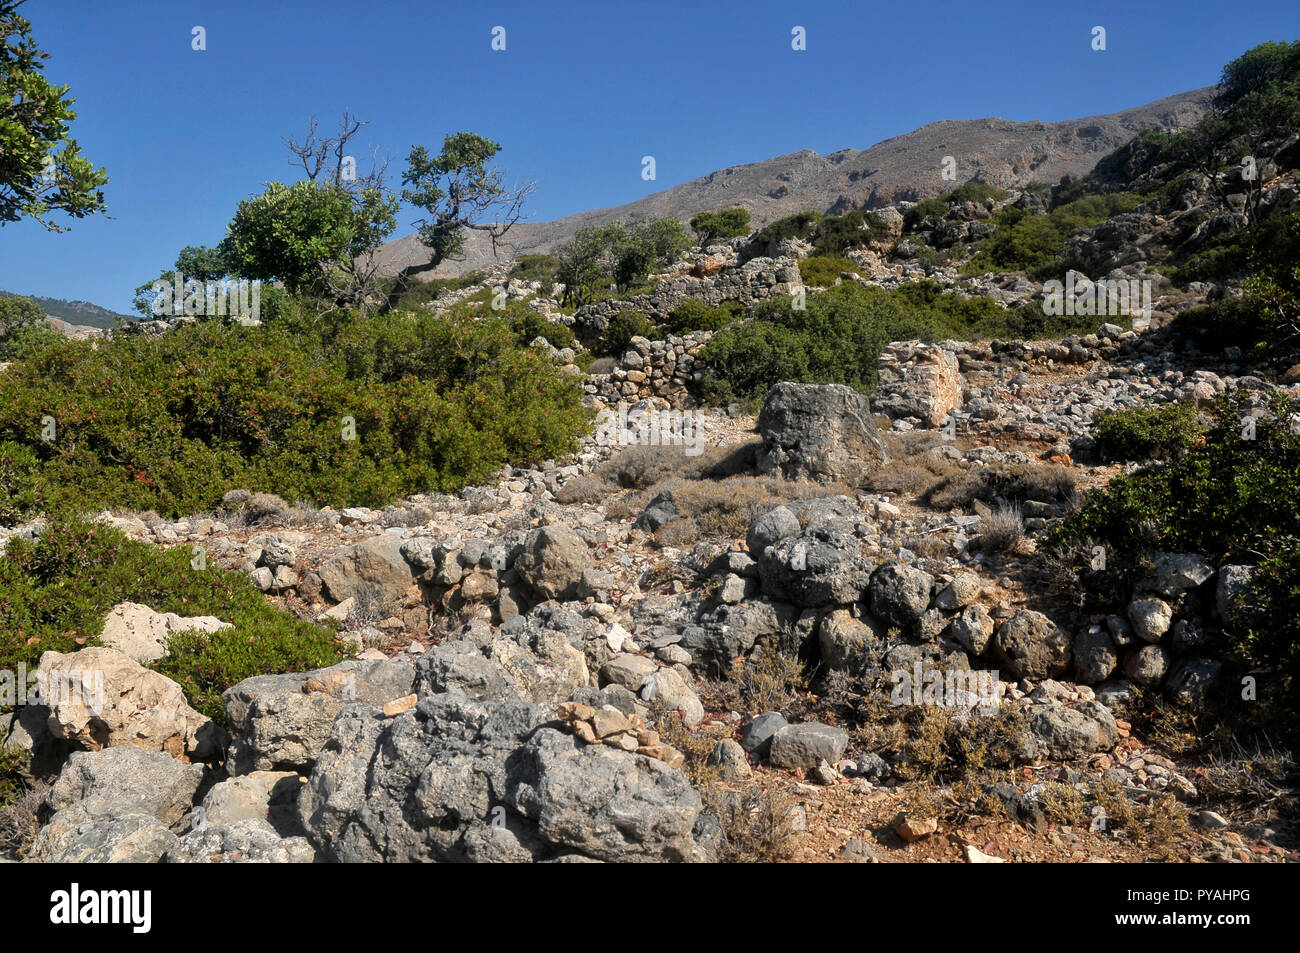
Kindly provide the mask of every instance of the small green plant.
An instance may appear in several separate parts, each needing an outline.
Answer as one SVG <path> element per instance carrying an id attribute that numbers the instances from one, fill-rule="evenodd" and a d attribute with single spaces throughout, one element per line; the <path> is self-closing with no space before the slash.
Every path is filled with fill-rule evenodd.
<path id="1" fill-rule="evenodd" d="M 325 667 L 342 659 L 345 654 L 335 632 L 307 623 L 273 607 L 245 575 L 214 568 L 193 569 L 191 551 L 185 547 L 166 550 L 126 538 L 119 530 L 71 517 L 54 518 L 37 541 L 12 538 L 0 563 L 0 669 L 16 670 L 19 663 L 34 671 L 43 651 L 74 652 L 97 639 L 109 608 L 123 601 L 139 602 L 159 611 L 188 615 L 213 615 L 234 625 L 213 634 L 182 633 L 169 642 L 169 654 L 153 666 L 178 682 L 195 708 L 221 722 L 225 717 L 219 694 L 247 676 Z"/>
<path id="2" fill-rule="evenodd" d="M 639 336 L 654 340 L 663 336 L 657 326 L 640 311 L 628 310 L 620 313 L 611 318 L 600 340 L 597 351 L 602 356 L 618 357 L 622 355 L 634 337 Z"/>
<path id="3" fill-rule="evenodd" d="M 669 333 L 680 336 L 696 330 L 716 331 L 739 319 L 744 318 L 745 307 L 740 301 L 727 301 L 715 307 L 711 307 L 696 299 L 685 299 L 672 310 L 666 323 L 666 329 Z"/>
<path id="4" fill-rule="evenodd" d="M 840 278 L 842 273 L 851 273 L 856 271 L 857 266 L 849 259 L 826 256 L 815 256 L 799 260 L 800 277 L 806 286 L 819 287 L 828 287 L 834 285 Z"/>
<path id="5" fill-rule="evenodd" d="M 1134 461 L 1169 458 L 1181 454 L 1193 445 L 1200 433 L 1195 407 L 1186 403 L 1175 403 L 1153 408 L 1132 408 L 1114 411 L 1101 415 L 1093 425 L 1093 435 L 1099 452 L 1104 459 Z"/>

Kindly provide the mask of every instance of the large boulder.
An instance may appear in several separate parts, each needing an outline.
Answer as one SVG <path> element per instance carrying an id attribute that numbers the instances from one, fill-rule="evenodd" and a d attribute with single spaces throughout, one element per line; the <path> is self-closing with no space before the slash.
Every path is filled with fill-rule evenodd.
<path id="1" fill-rule="evenodd" d="M 999 661 L 1014 677 L 1026 679 L 1056 678 L 1067 674 L 1070 668 L 1072 641 L 1068 633 L 1042 613 L 1032 610 L 1020 609 L 997 629 L 994 641 L 994 649 Z"/>
<path id="2" fill-rule="evenodd" d="M 789 768 L 814 768 L 823 760 L 831 764 L 841 759 L 847 747 L 848 737 L 844 729 L 815 722 L 781 726 L 772 736 L 769 758 L 773 766 Z"/>
<path id="3" fill-rule="evenodd" d="M 939 346 L 915 342 L 896 342 L 883 349 L 879 361 L 880 382 L 874 402 L 877 412 L 893 418 L 916 417 L 929 427 L 940 427 L 954 410 L 963 405 L 964 384 L 956 354 Z"/>
<path id="4" fill-rule="evenodd" d="M 544 599 L 567 600 L 577 598 L 580 593 L 583 573 L 592 567 L 592 559 L 586 543 L 570 528 L 562 524 L 554 524 L 533 529 L 525 539 L 523 552 L 516 561 L 514 568 L 528 585 Z"/>
<path id="5" fill-rule="evenodd" d="M 114 648 L 91 647 L 67 654 L 52 652 L 43 653 L 37 674 L 48 688 L 48 726 L 52 735 L 93 751 L 109 747 L 128 746 L 151 751 L 163 751 L 182 760 L 202 761 L 217 757 L 224 746 L 224 732 L 208 718 L 190 707 L 180 686 L 159 673 L 148 670 Z"/>
<path id="6" fill-rule="evenodd" d="M 695 859 L 696 849 L 691 835 L 702 806 L 701 798 L 684 774 L 661 761 L 646 756 L 627 753 L 605 745 L 584 745 L 572 736 L 544 727 L 523 747 L 519 761 L 511 765 L 508 792 L 509 804 L 521 815 L 535 823 L 538 835 L 554 848 L 571 850 L 588 857 L 609 862 L 650 861 L 682 861 Z"/>
<path id="7" fill-rule="evenodd" d="M 859 677 L 867 677 L 871 671 L 879 666 L 879 661 L 889 630 L 874 618 L 856 619 L 848 609 L 837 609 L 823 616 L 818 624 L 818 637 L 822 662 L 830 672 L 843 671 Z"/>
<path id="8" fill-rule="evenodd" d="M 136 814 L 151 816 L 166 826 L 175 826 L 189 810 L 204 775 L 203 765 L 184 763 L 161 751 L 149 751 L 127 746 L 94 751 L 73 752 L 46 798 L 46 806 L 56 812 L 78 807 L 90 818 L 110 818 Z"/>
<path id="9" fill-rule="evenodd" d="M 292 771 L 257 771 L 249 774 L 230 778 L 212 786 L 201 803 L 202 823 L 214 825 L 228 825 L 245 820 L 267 821 L 282 837 L 302 834 L 297 808 L 298 798 L 305 778 Z"/>
<path id="10" fill-rule="evenodd" d="M 1073 646 L 1073 654 L 1076 677 L 1080 683 L 1091 685 L 1101 683 L 1110 677 L 1116 669 L 1119 659 L 1111 636 L 1102 625 L 1092 625 L 1076 634 Z"/>
<path id="11" fill-rule="evenodd" d="M 151 662 L 163 658 L 167 652 L 168 641 L 172 635 L 184 631 L 215 632 L 233 625 L 211 616 L 182 617 L 174 613 L 159 613 L 147 606 L 138 603 L 122 602 L 111 608 L 104 621 L 100 639 L 104 646 L 115 649 L 140 662 Z"/>
<path id="12" fill-rule="evenodd" d="M 76 806 L 54 814 L 48 824 L 40 830 L 27 857 L 29 861 L 45 863 L 157 863 L 178 841 L 177 835 L 158 819 L 148 814 L 130 814 L 114 817 L 91 816 Z"/>
<path id="13" fill-rule="evenodd" d="M 801 524 L 795 514 L 786 506 L 778 506 L 761 515 L 749 528 L 746 541 L 748 550 L 753 558 L 758 559 L 768 546 L 774 545 L 787 537 L 798 536 L 802 531 Z"/>
<path id="14" fill-rule="evenodd" d="M 329 596 L 338 603 L 356 597 L 364 590 L 376 592 L 381 601 L 392 602 L 402 597 L 413 581 L 413 569 L 402 554 L 402 539 L 386 534 L 351 546 L 326 561 L 317 572 Z"/>
<path id="15" fill-rule="evenodd" d="M 1200 556 L 1193 554 L 1159 553 L 1154 556 L 1154 564 L 1150 573 L 1140 582 L 1139 587 L 1169 597 L 1175 597 L 1208 581 L 1215 573 L 1214 568 Z"/>
<path id="16" fill-rule="evenodd" d="M 165 863 L 313 863 L 316 859 L 316 852 L 306 838 L 301 836 L 283 837 L 265 820 L 254 818 L 244 818 L 220 824 L 204 823 L 180 838 L 166 849 L 160 859 Z"/>
<path id="17" fill-rule="evenodd" d="M 861 554 L 861 547 L 854 535 L 841 524 L 830 523 L 808 529 L 803 535 L 788 537 L 765 550 L 759 560 L 759 570 L 764 592 L 775 599 L 810 608 L 832 605 L 848 605 L 860 599 L 871 577 L 871 566 Z"/>
<path id="18" fill-rule="evenodd" d="M 870 578 L 869 590 L 872 614 L 887 623 L 901 627 L 909 626 L 918 621 L 929 605 L 933 579 L 931 575 L 920 569 L 899 563 L 888 563 L 877 568 Z"/>
<path id="19" fill-rule="evenodd" d="M 1030 711 L 1027 726 L 1030 736 L 1037 745 L 1042 756 L 1060 760 L 1078 760 L 1096 752 L 1111 750 L 1118 741 L 1118 728 L 1113 716 L 1105 706 L 1095 701 L 1084 701 L 1072 708 L 1057 706 L 1044 706 Z"/>
<path id="20" fill-rule="evenodd" d="M 515 847 L 514 859 L 530 859 L 546 852 L 526 823 L 505 811 L 507 761 L 545 716 L 526 701 L 491 702 L 472 700 L 456 692 L 423 697 L 415 708 L 389 719 L 380 710 L 355 703 L 343 708 L 299 798 L 299 814 L 311 842 L 327 859 L 343 862 L 419 862 L 467 860 L 469 835 L 476 831 L 487 837 L 495 813 Z"/>
<path id="21" fill-rule="evenodd" d="M 1255 567 L 1244 565 L 1226 565 L 1219 570 L 1215 593 L 1215 606 L 1218 616 L 1225 625 L 1230 626 L 1239 621 L 1248 596 L 1252 577 L 1256 571 Z"/>
<path id="22" fill-rule="evenodd" d="M 758 419 L 758 429 L 764 444 L 757 459 L 759 471 L 789 479 L 801 479 L 823 483 L 842 482 L 854 487 L 860 486 L 889 459 L 888 450 L 872 419 L 869 399 L 846 385 L 779 383 L 769 393 Z"/>
<path id="23" fill-rule="evenodd" d="M 249 678 L 226 690 L 222 697 L 232 734 L 226 763 L 231 774 L 238 775 L 258 771 L 294 771 L 307 774 L 329 736 L 334 719 L 343 706 L 354 700 L 380 707 L 411 693 L 416 673 L 408 663 L 394 660 L 369 662 L 349 661 L 324 669 L 307 672 Z"/>

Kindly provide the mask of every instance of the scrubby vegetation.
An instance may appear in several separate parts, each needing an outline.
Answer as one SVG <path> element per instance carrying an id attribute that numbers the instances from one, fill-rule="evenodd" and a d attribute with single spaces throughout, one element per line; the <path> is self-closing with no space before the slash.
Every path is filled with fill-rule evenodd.
<path id="1" fill-rule="evenodd" d="M 20 663 L 33 671 L 45 651 L 72 652 L 95 641 L 109 608 L 123 600 L 144 603 L 157 611 L 191 615 L 214 615 L 234 626 L 212 634 L 182 633 L 170 644 L 170 654 L 153 666 L 179 683 L 195 708 L 218 721 L 225 718 L 219 695 L 226 688 L 251 675 L 310 669 L 335 663 L 347 654 L 332 631 L 306 623 L 273 607 L 245 575 L 214 568 L 192 569 L 189 548 L 163 549 L 129 539 L 116 529 L 73 518 L 53 520 L 37 542 L 12 538 L 0 562 L 0 669 L 15 671 Z"/>
<path id="2" fill-rule="evenodd" d="M 795 309 L 791 299 L 766 302 L 754 308 L 749 319 L 718 332 L 701 353 L 710 371 L 704 386 L 705 399 L 722 404 L 735 400 L 757 405 L 776 382 L 844 383 L 870 394 L 876 386 L 878 356 L 886 343 L 896 340 L 1057 337 L 1096 330 L 1092 317 L 1048 317 L 1034 304 L 1010 310 L 987 298 L 966 298 L 945 291 L 934 282 L 915 282 L 894 291 L 848 283 L 808 297 L 805 310 Z"/>
<path id="3" fill-rule="evenodd" d="M 842 273 L 852 273 L 857 269 L 850 259 L 826 256 L 814 256 L 799 260 L 800 276 L 805 285 L 815 287 L 828 287 L 834 285 L 840 278 Z"/>
<path id="4" fill-rule="evenodd" d="M 1169 458 L 1181 454 L 1193 445 L 1200 432 L 1195 407 L 1186 403 L 1178 403 L 1151 408 L 1134 408 L 1103 414 L 1094 422 L 1093 435 L 1099 453 L 1104 459 L 1134 461 Z"/>
<path id="5" fill-rule="evenodd" d="M 746 235 L 749 231 L 750 221 L 750 213 L 744 207 L 736 207 L 713 212 L 700 212 L 690 220 L 690 227 L 696 233 L 700 246 L 705 247 L 720 240 Z"/>
<path id="6" fill-rule="evenodd" d="M 587 421 L 578 386 L 535 349 L 524 347 L 504 320 L 421 314 L 327 321 L 304 311 L 291 321 L 251 329 L 208 321 L 158 336 L 121 336 L 95 343 L 44 339 L 32 345 L 0 380 L 0 441 L 8 451 L 0 475 L 10 493 L 9 517 L 41 507 L 131 507 L 180 514 L 209 508 L 234 486 L 252 486 L 293 499 L 345 505 L 380 505 L 403 494 L 430 489 L 454 490 L 512 461 L 540 459 L 566 452 Z M 355 439 L 347 439 L 348 417 L 355 425 Z"/>
<path id="7" fill-rule="evenodd" d="M 996 231 L 982 245 L 963 270 L 966 274 L 980 274 L 991 271 L 1023 270 L 1039 277 L 1060 270 L 1068 239 L 1079 231 L 1098 225 L 1114 215 L 1132 210 L 1142 203 L 1144 197 L 1128 193 L 1089 195 L 1055 207 L 1046 214 L 1034 214 L 1015 207 L 1004 208 L 994 216 Z"/>
<path id="8" fill-rule="evenodd" d="M 1099 609 L 1109 609 L 1108 601 L 1123 597 L 1154 551 L 1198 553 L 1217 564 L 1242 563 L 1257 566 L 1244 622 L 1228 631 L 1233 647 L 1244 664 L 1285 670 L 1293 679 L 1300 665 L 1300 512 L 1294 502 L 1300 498 L 1300 438 L 1293 417 L 1300 409 L 1277 397 L 1268 413 L 1252 418 L 1241 395 L 1225 396 L 1213 409 L 1213 422 L 1202 443 L 1192 445 L 1182 457 L 1116 478 L 1103 490 L 1088 494 L 1081 508 L 1049 536 L 1048 549 L 1073 560 L 1075 576 Z M 1092 545 L 1105 546 L 1105 570 L 1093 570 L 1089 562 Z"/>

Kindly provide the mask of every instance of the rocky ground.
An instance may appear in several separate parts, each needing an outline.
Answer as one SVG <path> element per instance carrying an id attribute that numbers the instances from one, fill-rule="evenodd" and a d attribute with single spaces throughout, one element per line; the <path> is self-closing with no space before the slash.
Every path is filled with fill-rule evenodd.
<path id="1" fill-rule="evenodd" d="M 1052 343 L 894 343 L 882 355 L 881 390 L 870 401 L 847 388 L 780 384 L 759 417 L 693 408 L 694 446 L 646 446 L 636 434 L 601 431 L 576 455 L 457 493 L 414 497 L 380 511 L 301 508 L 261 493 L 232 490 L 221 511 L 172 522 L 141 513 L 102 514 L 102 520 L 160 546 L 187 546 L 201 560 L 245 573 L 286 610 L 339 628 L 357 658 L 322 671 L 252 678 L 225 693 L 225 727 L 190 709 L 178 685 L 142 666 L 162 656 L 170 632 L 225 625 L 221 619 L 182 619 L 128 603 L 114 608 L 98 647 L 41 660 L 47 674 L 104 672 L 109 706 L 96 714 L 79 700 L 19 712 L 8 741 L 31 747 L 53 774 L 27 860 L 493 860 L 1114 861 L 1156 859 L 1255 862 L 1295 859 L 1294 842 L 1268 811 L 1229 812 L 1211 797 L 1232 770 L 1186 759 L 1167 726 L 1129 713 L 1137 693 L 1163 695 L 1174 715 L 1201 707 L 1222 670 L 1208 638 L 1237 579 L 1190 554 L 1168 554 L 1125 612 L 1067 628 L 1068 610 L 1043 583 L 1035 536 L 1062 516 L 1081 490 L 1106 482 L 1119 468 L 1087 464 L 1090 423 L 1102 410 L 1185 399 L 1207 402 L 1226 387 L 1300 390 L 1249 376 L 1233 355 L 1186 355 L 1155 331 L 1139 335 L 1108 324 L 1095 335 Z M 1035 488 L 1014 514 L 967 493 L 986 471 L 1019 467 Z M 896 672 L 919 678 L 906 705 L 896 700 Z M 633 420 L 668 405 L 653 397 L 629 409 Z M 986 671 L 1001 690 L 962 675 Z M 634 341 L 638 356 L 666 351 Z"/>

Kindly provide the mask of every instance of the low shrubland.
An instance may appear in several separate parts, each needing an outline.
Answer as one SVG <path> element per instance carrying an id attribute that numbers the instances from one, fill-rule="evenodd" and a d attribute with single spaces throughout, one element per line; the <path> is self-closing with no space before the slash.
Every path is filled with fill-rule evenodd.
<path id="1" fill-rule="evenodd" d="M 206 321 L 158 336 L 122 335 L 96 343 L 43 338 L 27 345 L 0 380 L 0 481 L 7 491 L 4 518 L 12 522 L 43 508 L 135 508 L 177 515 L 211 508 L 231 487 L 248 486 L 288 498 L 337 505 L 381 505 L 407 493 L 452 489 L 483 480 L 502 465 L 552 457 L 569 451 L 588 422 L 580 387 L 498 318 L 421 313 L 335 320 L 299 313 L 294 320 L 251 328 Z"/>

